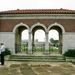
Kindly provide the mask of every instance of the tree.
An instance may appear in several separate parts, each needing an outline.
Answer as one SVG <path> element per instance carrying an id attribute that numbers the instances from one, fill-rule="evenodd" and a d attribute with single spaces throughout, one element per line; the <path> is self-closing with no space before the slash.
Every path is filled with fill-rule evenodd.
<path id="1" fill-rule="evenodd" d="M 58 43 L 58 40 L 54 40 L 55 43 Z"/>
<path id="2" fill-rule="evenodd" d="M 50 40 L 51 43 L 54 43 L 54 39 L 52 37 Z"/>

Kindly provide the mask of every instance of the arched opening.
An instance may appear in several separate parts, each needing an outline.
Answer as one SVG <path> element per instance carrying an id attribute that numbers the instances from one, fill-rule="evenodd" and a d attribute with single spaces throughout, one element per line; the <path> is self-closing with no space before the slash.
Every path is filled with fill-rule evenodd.
<path id="1" fill-rule="evenodd" d="M 52 28 L 49 32 L 49 52 L 52 53 L 58 53 L 59 51 L 59 32 L 57 30 L 53 29 Z"/>
<path id="2" fill-rule="evenodd" d="M 44 46 L 45 42 L 45 29 L 41 26 L 35 26 L 32 31 L 32 52 L 44 52 L 45 48 L 45 44 Z"/>
<path id="3" fill-rule="evenodd" d="M 34 40 L 36 41 L 34 42 L 35 48 L 35 52 L 43 52 L 44 50 L 45 38 L 45 32 L 41 29 L 39 29 L 35 31 Z"/>
<path id="4" fill-rule="evenodd" d="M 45 42 L 45 32 L 41 29 L 37 29 L 39 30 L 36 30 L 35 34 L 34 38 L 35 36 L 35 42 Z"/>
<path id="5" fill-rule="evenodd" d="M 57 30 L 53 29 L 52 28 L 49 32 L 49 42 L 52 37 L 54 40 L 59 40 L 59 32 Z"/>
<path id="6" fill-rule="evenodd" d="M 21 39 L 24 38 L 25 38 L 29 36 L 26 34 L 22 34 L 22 33 L 24 30 L 28 30 L 26 26 L 22 25 L 19 25 L 15 30 L 15 53 L 16 53 L 24 51 L 24 52 L 28 52 L 28 42 L 26 40 L 25 42 Z M 25 35 L 25 37 L 23 36 Z"/>
<path id="7" fill-rule="evenodd" d="M 26 29 L 22 31 L 21 36 L 21 51 L 23 52 L 27 52 L 28 48 L 28 40 L 29 42 L 28 38 L 29 34 L 28 33 L 28 29 Z"/>
<path id="8" fill-rule="evenodd" d="M 28 30 L 29 29 L 26 29 L 22 31 L 21 36 L 22 38 L 20 39 L 24 40 L 24 42 L 28 41 L 28 35 L 29 37 Z"/>
<path id="9" fill-rule="evenodd" d="M 62 36 L 62 29 L 58 26 L 52 26 L 49 31 L 49 52 L 52 53 L 58 53 L 62 54 L 62 39 L 63 41 Z M 53 33 L 50 33 L 51 32 Z"/>

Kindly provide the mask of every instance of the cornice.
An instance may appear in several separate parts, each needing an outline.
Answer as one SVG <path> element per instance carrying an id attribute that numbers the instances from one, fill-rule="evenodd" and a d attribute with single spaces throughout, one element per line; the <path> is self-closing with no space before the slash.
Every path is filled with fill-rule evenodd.
<path id="1" fill-rule="evenodd" d="M 5 15 L 0 15 L 0 19 L 75 19 L 75 14 L 3 14 Z"/>

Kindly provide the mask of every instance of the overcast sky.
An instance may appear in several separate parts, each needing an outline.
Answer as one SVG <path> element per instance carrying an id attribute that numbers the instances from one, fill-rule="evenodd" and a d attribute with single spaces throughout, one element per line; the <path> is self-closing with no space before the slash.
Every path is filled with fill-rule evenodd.
<path id="1" fill-rule="evenodd" d="M 70 9 L 75 10 L 75 0 L 0 0 L 0 11 L 10 10 L 21 9 L 61 9 L 59 8 Z"/>
<path id="2" fill-rule="evenodd" d="M 39 41 L 45 41 L 45 32 L 42 30 L 37 30 L 35 33 L 35 37 L 34 35 L 36 41 L 37 38 L 38 40 Z M 55 40 L 58 40 L 59 38 L 59 33 L 55 30 L 51 30 L 49 33 L 49 39 L 52 38 Z M 26 30 L 22 32 L 22 39 L 25 39 L 23 40 L 28 39 L 28 30 Z"/>

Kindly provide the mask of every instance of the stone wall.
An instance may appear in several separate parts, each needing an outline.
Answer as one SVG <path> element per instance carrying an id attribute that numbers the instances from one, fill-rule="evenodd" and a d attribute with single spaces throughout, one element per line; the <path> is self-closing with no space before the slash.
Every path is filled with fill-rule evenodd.
<path id="1" fill-rule="evenodd" d="M 11 52 L 13 55 L 15 52 L 15 35 L 11 32 L 0 32 L 0 42 L 3 42 L 4 43 L 6 48 L 8 48 Z"/>
<path id="2" fill-rule="evenodd" d="M 75 32 L 71 33 L 73 32 L 67 32 L 63 34 L 63 44 L 62 47 L 63 45 L 62 49 L 63 47 L 62 52 L 63 53 L 69 49 L 75 49 Z"/>

